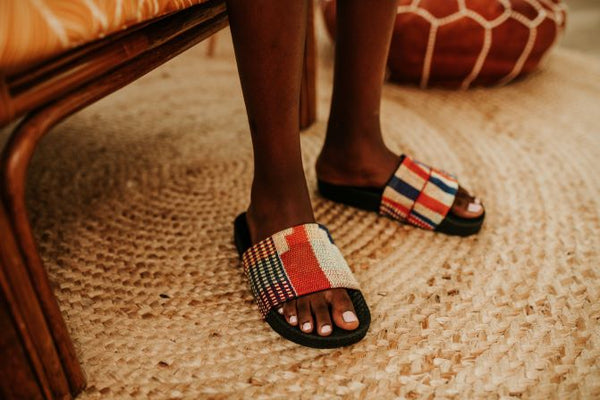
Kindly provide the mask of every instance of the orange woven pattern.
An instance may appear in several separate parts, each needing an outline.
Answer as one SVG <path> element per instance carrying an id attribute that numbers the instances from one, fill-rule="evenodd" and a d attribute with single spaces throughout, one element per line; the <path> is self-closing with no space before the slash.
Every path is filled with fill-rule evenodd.
<path id="1" fill-rule="evenodd" d="M 338 288 L 359 289 L 359 286 L 342 254 L 335 245 L 326 227 L 313 223 L 296 226 L 279 232 L 249 248 L 243 255 L 243 267 L 249 281 L 251 290 L 257 302 L 263 318 L 273 308 L 290 300 L 304 295 L 332 288 Z"/>

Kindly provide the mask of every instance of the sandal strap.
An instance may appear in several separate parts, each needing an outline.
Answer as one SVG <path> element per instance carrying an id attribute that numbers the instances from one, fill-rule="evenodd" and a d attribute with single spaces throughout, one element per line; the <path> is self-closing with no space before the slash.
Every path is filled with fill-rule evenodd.
<path id="1" fill-rule="evenodd" d="M 307 294 L 334 288 L 359 289 L 358 283 L 354 277 L 347 263 L 325 227 L 315 223 L 310 223 L 289 228 L 279 232 L 257 243 L 244 252 L 242 259 L 242 264 L 250 285 L 251 290 L 258 304 L 260 311 L 264 318 L 270 310 L 288 301 Z"/>
<path id="2" fill-rule="evenodd" d="M 400 165 L 385 187 L 380 207 L 380 214 L 420 227 L 424 229 L 433 230 L 444 220 L 454 202 L 459 186 L 456 178 L 452 175 L 414 160 L 410 157 L 404 155 Z"/>

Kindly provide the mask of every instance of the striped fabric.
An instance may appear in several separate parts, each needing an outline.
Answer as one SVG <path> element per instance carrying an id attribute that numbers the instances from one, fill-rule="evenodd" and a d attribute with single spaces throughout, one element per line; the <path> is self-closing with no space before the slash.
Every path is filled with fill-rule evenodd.
<path id="1" fill-rule="evenodd" d="M 329 234 L 326 228 L 315 223 L 298 226 L 284 230 L 254 245 L 243 254 L 242 263 L 245 272 L 250 284 L 250 288 L 258 304 L 261 313 L 264 318 L 272 308 L 300 296 L 332 288 L 359 289 L 358 284 L 345 260 Z"/>
<path id="2" fill-rule="evenodd" d="M 206 0 L 0 0 L 0 75 L 11 75 L 75 47 L 97 40 L 140 23 L 208 1 Z"/>
<path id="3" fill-rule="evenodd" d="M 388 183 L 383 193 L 380 209 L 381 214 L 416 226 L 424 229 L 433 230 L 444 220 L 454 201 L 458 188 L 458 183 L 456 178 L 446 173 L 413 160 L 405 155 L 399 167 Z"/>

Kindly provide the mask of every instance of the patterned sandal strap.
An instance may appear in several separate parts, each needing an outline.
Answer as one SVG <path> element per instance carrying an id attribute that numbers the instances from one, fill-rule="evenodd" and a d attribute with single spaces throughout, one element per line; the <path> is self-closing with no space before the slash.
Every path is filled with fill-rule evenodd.
<path id="1" fill-rule="evenodd" d="M 328 231 L 325 227 L 315 223 L 296 226 L 279 232 L 249 248 L 243 255 L 242 264 L 250 285 L 251 290 L 258 304 L 260 311 L 264 318 L 272 308 L 303 295 L 333 288 L 359 289 L 359 286 L 342 254 L 334 243 Z"/>
<path id="2" fill-rule="evenodd" d="M 451 175 L 414 160 L 408 156 L 405 156 L 400 165 L 385 187 L 380 208 L 380 213 L 401 221 L 406 222 L 424 229 L 433 230 L 444 220 L 454 201 L 458 188 L 457 179 Z"/>

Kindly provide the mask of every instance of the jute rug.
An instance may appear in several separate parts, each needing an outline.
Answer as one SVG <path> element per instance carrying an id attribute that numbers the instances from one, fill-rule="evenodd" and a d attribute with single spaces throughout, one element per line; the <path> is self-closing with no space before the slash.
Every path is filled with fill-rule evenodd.
<path id="1" fill-rule="evenodd" d="M 479 194 L 487 205 L 488 217 L 481 235 L 468 239 L 453 238 L 406 227 L 376 215 L 341 206 L 320 198 L 315 189 L 314 162 L 323 139 L 331 78 L 327 67 L 319 77 L 320 121 L 302 136 L 305 165 L 318 220 L 328 226 L 359 279 L 374 316 L 367 339 L 349 348 L 330 350 L 306 349 L 279 338 L 260 318 L 244 279 L 232 241 L 232 219 L 247 206 L 252 172 L 252 157 L 244 107 L 230 47 L 208 60 L 202 48 L 194 49 L 141 80 L 69 119 L 45 139 L 31 169 L 30 210 L 41 251 L 90 384 L 81 398 L 433 398 L 600 398 L 600 172 L 600 61 L 558 49 L 539 73 L 507 87 L 461 92 L 386 86 L 383 105 L 384 132 L 391 147 L 458 174 L 465 186 Z"/>

